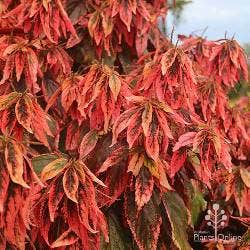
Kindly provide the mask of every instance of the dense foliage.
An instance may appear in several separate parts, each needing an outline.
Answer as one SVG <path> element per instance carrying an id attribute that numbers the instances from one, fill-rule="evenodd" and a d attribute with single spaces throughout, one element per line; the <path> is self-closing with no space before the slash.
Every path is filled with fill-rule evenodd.
<path id="1" fill-rule="evenodd" d="M 227 249 L 235 249 L 237 243 L 241 249 L 249 249 L 247 245 L 250 208 L 250 97 L 244 96 L 231 104 L 228 95 L 238 82 L 248 78 L 247 62 L 243 50 L 233 38 L 211 41 L 195 36 L 179 36 L 178 45 L 174 44 L 159 29 L 159 22 L 163 22 L 169 6 L 165 0 L 4 0 L 0 3 L 0 115 L 0 249 L 115 249 L 175 249 L 186 250 L 207 245 L 212 250 L 216 245 L 222 249 L 224 243 L 206 242 L 196 245 L 193 241 L 193 230 L 204 229 L 204 213 L 215 201 L 221 204 L 229 218 L 226 222 L 227 229 L 244 235 L 242 241 L 226 244 Z"/>

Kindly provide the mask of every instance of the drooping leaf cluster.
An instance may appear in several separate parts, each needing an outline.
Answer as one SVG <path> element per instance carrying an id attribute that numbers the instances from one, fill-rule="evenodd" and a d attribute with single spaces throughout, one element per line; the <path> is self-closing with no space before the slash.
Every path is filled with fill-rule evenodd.
<path id="1" fill-rule="evenodd" d="M 160 20 L 165 18 L 168 10 L 168 1 L 162 0 L 1 0 L 0 5 L 0 227 L 0 249 L 138 249 L 142 250 L 167 249 L 189 250 L 193 248 L 192 235 L 193 230 L 204 226 L 202 214 L 215 200 L 223 204 L 230 219 L 226 226 L 233 227 L 236 222 L 244 229 L 249 226 L 250 202 L 250 100 L 246 95 L 232 105 L 227 95 L 239 81 L 248 81 L 248 67 L 244 51 L 234 39 L 210 41 L 198 36 L 179 36 L 180 43 L 176 45 L 162 33 L 158 26 Z M 247 240 L 242 240 L 241 248 L 247 247 Z"/>

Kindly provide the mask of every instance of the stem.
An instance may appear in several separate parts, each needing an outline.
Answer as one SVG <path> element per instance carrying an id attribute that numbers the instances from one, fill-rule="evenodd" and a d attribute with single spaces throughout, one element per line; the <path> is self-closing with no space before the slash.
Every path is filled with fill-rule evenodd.
<path id="1" fill-rule="evenodd" d="M 217 239 L 218 235 L 217 237 L 218 231 L 218 227 L 217 222 L 218 224 L 217 219 L 218 221 L 217 214 L 217 210 L 215 210 L 215 219 L 214 223 L 215 227 L 214 226 L 215 232 L 215 240 L 217 243 Z"/>

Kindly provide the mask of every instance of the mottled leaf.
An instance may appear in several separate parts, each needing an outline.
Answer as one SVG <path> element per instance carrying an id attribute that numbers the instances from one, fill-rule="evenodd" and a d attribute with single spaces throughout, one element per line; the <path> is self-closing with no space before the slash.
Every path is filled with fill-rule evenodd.
<path id="1" fill-rule="evenodd" d="M 69 167 L 65 172 L 63 176 L 63 183 L 64 191 L 67 197 L 74 202 L 78 203 L 77 202 L 77 192 L 79 184 L 79 180 L 75 170 L 73 167 Z"/>
<path id="2" fill-rule="evenodd" d="M 164 193 L 162 197 L 163 204 L 165 208 L 171 225 L 172 231 L 172 238 L 175 244 L 178 249 L 183 250 L 183 249 L 187 250 L 191 250 L 192 249 L 188 241 L 188 238 L 187 229 L 189 221 L 189 217 L 186 206 L 185 205 L 182 199 L 176 192 L 170 191 L 165 193 Z"/>
<path id="3" fill-rule="evenodd" d="M 135 200 L 135 196 L 133 192 L 128 192 L 125 196 L 125 211 L 128 224 L 135 240 L 140 250 L 156 250 L 157 246 L 158 239 L 160 232 L 160 227 L 162 223 L 162 220 L 159 209 L 159 199 L 156 193 L 153 194 L 151 199 L 147 203 L 141 210 L 138 214 Z"/>
<path id="4" fill-rule="evenodd" d="M 241 168 L 240 170 L 240 174 L 243 181 L 248 188 L 250 188 L 250 171 L 244 168 Z"/>
<path id="5" fill-rule="evenodd" d="M 17 102 L 18 99 L 20 98 L 21 94 L 17 92 L 12 92 L 12 93 L 5 95 L 0 96 L 0 111 L 7 109 L 12 105 Z"/>
<path id="6" fill-rule="evenodd" d="M 80 153 L 80 157 L 83 158 L 87 156 L 95 147 L 98 140 L 98 136 L 97 131 L 93 130 L 91 130 L 86 134 L 85 134 L 80 145 L 79 151 Z"/>
<path id="7" fill-rule="evenodd" d="M 64 158 L 60 158 L 51 162 L 43 168 L 42 172 L 41 173 L 41 179 L 44 181 L 46 181 L 53 178 L 62 172 L 64 168 L 68 161 L 68 160 Z"/>
<path id="8" fill-rule="evenodd" d="M 118 76 L 114 73 L 109 77 L 109 86 L 111 90 L 114 97 L 115 101 L 117 101 L 118 96 L 120 92 L 121 86 L 121 81 Z"/>
<path id="9" fill-rule="evenodd" d="M 150 199 L 153 191 L 154 183 L 152 176 L 148 169 L 144 167 L 143 166 L 140 170 L 139 174 L 136 178 L 135 187 L 135 199 L 137 206 L 139 212 L 142 208 Z"/>
<path id="10" fill-rule="evenodd" d="M 28 184 L 24 181 L 23 177 L 24 169 L 24 161 L 23 154 L 20 144 L 19 146 L 16 142 L 12 141 L 12 142 L 7 143 L 5 150 L 5 158 L 7 166 L 8 171 L 10 175 L 11 180 L 15 183 L 16 183 L 26 188 L 29 188 Z"/>

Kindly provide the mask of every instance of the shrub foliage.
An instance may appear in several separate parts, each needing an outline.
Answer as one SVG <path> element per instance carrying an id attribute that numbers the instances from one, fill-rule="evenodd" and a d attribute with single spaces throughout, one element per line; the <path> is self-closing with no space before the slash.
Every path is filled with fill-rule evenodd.
<path id="1" fill-rule="evenodd" d="M 179 36 L 179 41 L 176 45 L 162 33 L 158 24 L 165 18 L 169 4 L 164 0 L 4 0 L 0 3 L 0 231 L 0 249 L 126 249 L 152 250 L 157 249 L 174 249 L 187 250 L 195 247 L 192 239 L 193 231 L 204 227 L 204 211 L 216 201 L 224 207 L 229 219 L 226 224 L 230 230 L 237 229 L 246 235 L 240 243 L 242 249 L 247 249 L 247 227 L 250 223 L 250 106 L 248 96 L 243 97 L 231 104 L 227 95 L 238 82 L 248 78 L 247 62 L 242 47 L 233 39 L 210 41 L 198 36 Z M 219 244 L 209 242 L 210 249 Z"/>

